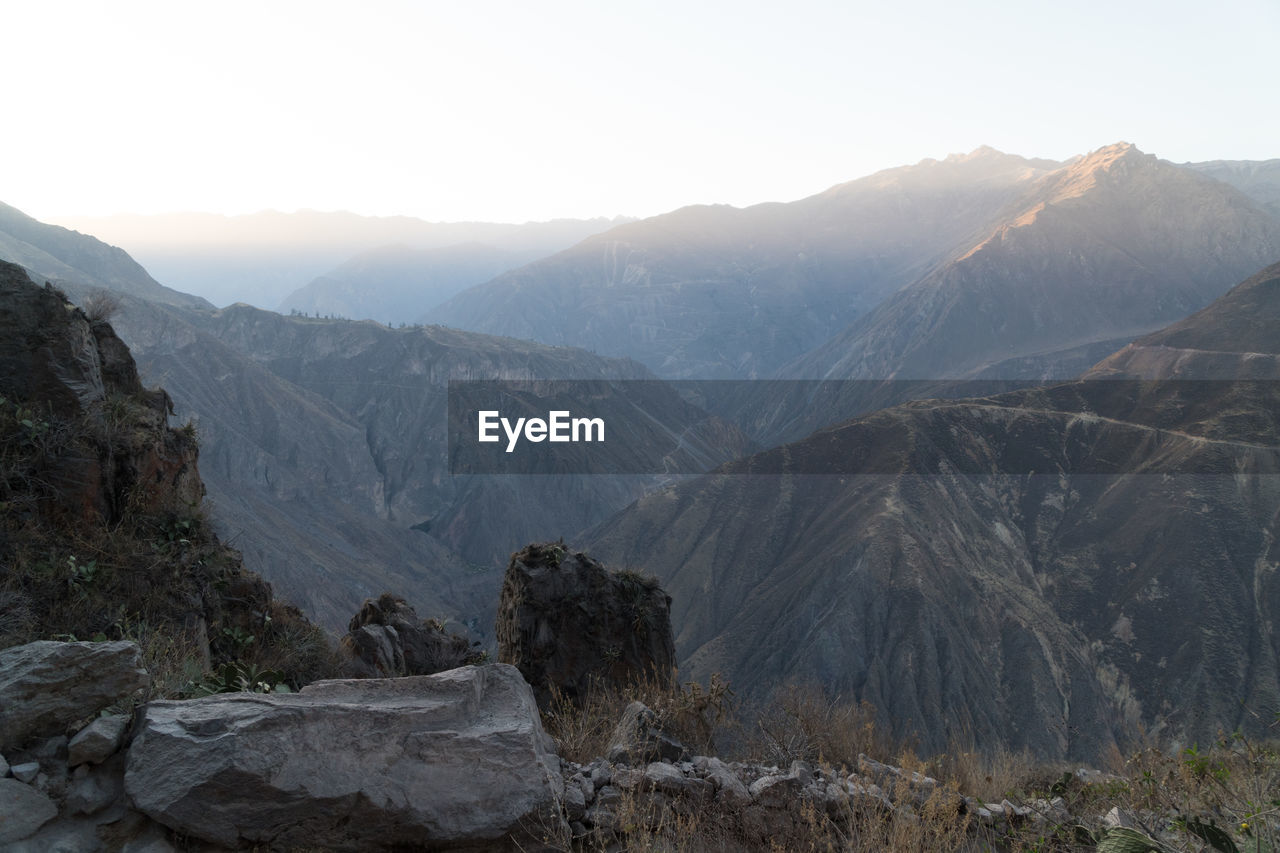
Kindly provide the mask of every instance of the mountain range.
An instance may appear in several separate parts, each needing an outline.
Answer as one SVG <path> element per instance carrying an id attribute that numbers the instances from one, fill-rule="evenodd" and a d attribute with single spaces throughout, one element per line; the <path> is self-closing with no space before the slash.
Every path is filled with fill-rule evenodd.
<path id="1" fill-rule="evenodd" d="M 1187 745 L 1237 727 L 1259 734 L 1280 702 L 1280 644 L 1271 628 L 1280 605 L 1274 530 L 1280 519 L 1280 385 L 1274 329 L 1280 317 L 1280 264 L 1243 283 L 1209 308 L 1106 359 L 1090 379 L 982 399 L 908 403 L 818 431 L 805 439 L 726 465 L 714 474 L 646 496 L 589 535 L 593 555 L 653 571 L 673 595 L 678 652 L 696 678 L 719 672 L 759 695 L 789 678 L 811 678 L 885 710 L 901 735 L 914 734 L 932 750 L 971 738 L 980 745 L 1008 744 L 1050 756 L 1093 757 L 1144 732 Z M 1107 382 L 1157 366 L 1150 353 L 1177 352 L 1177 376 L 1198 376 L 1232 356 L 1256 365 L 1259 382 Z"/>
<path id="2" fill-rule="evenodd" d="M 502 559 L 528 540 L 585 538 L 597 558 L 657 575 L 670 593 L 682 671 L 702 679 L 721 672 L 747 700 L 763 699 L 784 681 L 804 678 L 877 706 L 896 731 L 936 750 L 963 741 L 1090 759 L 1145 732 L 1186 744 L 1280 708 L 1273 620 L 1280 597 L 1271 545 L 1278 513 L 1276 364 L 1279 358 L 1280 223 L 1270 203 L 1272 162 L 1172 165 L 1121 142 L 1059 164 L 984 149 L 883 172 L 790 204 L 695 207 L 613 227 L 459 292 L 421 318 L 469 328 L 405 327 L 304 315 L 409 310 L 497 263 L 498 239 L 465 246 L 460 225 L 437 247 L 366 248 L 313 259 L 305 246 L 360 219 L 316 214 L 316 231 L 279 256 L 336 267 L 307 290 L 292 317 L 237 304 L 221 310 L 136 275 L 117 249 L 11 212 L 0 239 L 82 299 L 103 286 L 123 294 L 115 324 L 150 382 L 162 383 L 202 436 L 201 469 L 221 531 L 286 595 L 335 629 L 361 598 L 391 589 L 425 612 L 452 615 L 485 637 Z M 647 449 L 683 460 L 668 474 L 450 475 L 446 383 L 461 379 L 603 380 L 598 403 L 611 419 L 641 417 Z M 589 470 L 628 471 L 618 447 L 605 445 Z M 636 379 L 655 388 L 639 409 L 620 389 Z M 971 384 L 1007 378 L 1041 385 L 1012 391 Z M 657 377 L 770 381 L 666 385 Z M 541 382 L 526 404 L 554 398 Z"/>
<path id="3" fill-rule="evenodd" d="M 966 155 L 885 171 L 792 203 L 771 203 L 740 209 L 724 206 L 696 206 L 611 229 L 560 253 L 464 292 L 427 315 L 430 320 L 464 328 L 595 350 L 635 358 L 666 378 L 758 378 L 768 376 L 862 315 L 889 294 L 919 278 L 1017 196 L 1023 188 L 1058 164 L 1007 155 L 985 148 Z"/>
<path id="4" fill-rule="evenodd" d="M 266 211 L 249 215 L 231 216 L 197 213 L 63 217 L 56 224 L 91 233 L 124 248 L 158 278 L 183 291 L 197 294 L 220 307 L 240 301 L 268 309 L 290 309 L 337 314 L 355 319 L 365 318 L 359 301 L 341 303 L 341 307 L 321 307 L 343 297 L 341 292 L 327 293 L 328 285 L 313 285 L 319 277 L 347 281 L 341 268 L 359 254 L 397 245 L 422 250 L 474 244 L 491 247 L 497 256 L 518 263 L 520 258 L 545 256 L 627 219 L 558 220 L 521 224 L 483 223 L 437 223 L 406 216 L 376 217 L 343 212 L 300 211 L 293 213 Z M 415 318 L 431 307 L 430 302 L 417 303 L 402 319 Z M 367 281 L 376 292 L 385 283 Z M 368 319 L 388 320 L 384 316 L 368 315 Z M 295 296 L 295 292 L 310 287 L 307 293 Z"/>

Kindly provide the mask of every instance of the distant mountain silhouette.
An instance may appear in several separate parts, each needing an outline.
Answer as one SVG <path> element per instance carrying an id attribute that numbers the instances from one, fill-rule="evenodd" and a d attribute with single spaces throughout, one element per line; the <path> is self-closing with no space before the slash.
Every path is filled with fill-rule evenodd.
<path id="1" fill-rule="evenodd" d="M 478 243 L 466 243 L 431 249 L 414 249 L 404 245 L 384 246 L 361 253 L 294 292 L 281 302 L 279 311 L 359 319 L 372 319 L 395 325 L 415 322 L 430 309 L 470 286 L 485 282 L 506 271 L 523 265 L 551 253 L 551 249 L 502 249 Z"/>
<path id="2" fill-rule="evenodd" d="M 430 320 L 468 329 L 596 350 L 605 354 L 635 358 L 666 378 L 751 378 L 765 376 L 824 341 L 899 288 L 919 278 L 1042 175 L 1058 164 L 1012 156 L 984 147 L 965 155 L 888 170 L 789 204 L 771 203 L 740 209 L 724 206 L 695 206 L 615 228 L 560 253 L 463 292 L 427 315 Z"/>
<path id="3" fill-rule="evenodd" d="M 360 253 L 397 243 L 421 250 L 477 242 L 504 251 L 546 256 L 627 219 L 560 220 L 520 224 L 486 223 L 435 223 L 407 216 L 373 217 L 344 212 L 301 211 L 294 213 L 267 211 L 243 216 L 190 213 L 62 218 L 59 224 L 96 234 L 125 248 L 161 281 L 187 292 L 196 293 L 221 307 L 238 301 L 273 310 L 294 292 Z M 403 319 L 414 319 L 427 309 L 425 304 Z"/>
<path id="4" fill-rule="evenodd" d="M 33 278 L 57 282 L 70 281 L 139 296 L 169 304 L 211 308 L 209 303 L 199 298 L 162 286 L 122 249 L 109 245 L 94 237 L 40 222 L 7 205 L 0 203 L 0 257 L 25 267 Z"/>
<path id="5" fill-rule="evenodd" d="M 830 388 L 763 384 L 723 409 L 766 443 L 799 438 L 824 425 L 900 401 L 899 391 L 952 397 L 944 379 L 1062 379 L 1074 376 L 1126 343 L 1205 306 L 1243 278 L 1280 257 L 1280 221 L 1231 186 L 1142 153 L 1130 144 L 1106 146 L 1041 178 L 988 225 L 980 237 L 957 248 L 950 259 L 899 291 L 825 343 L 778 371 L 781 377 L 835 380 Z M 877 389 L 873 383 L 837 384 L 845 380 L 932 379 L 936 384 Z"/>

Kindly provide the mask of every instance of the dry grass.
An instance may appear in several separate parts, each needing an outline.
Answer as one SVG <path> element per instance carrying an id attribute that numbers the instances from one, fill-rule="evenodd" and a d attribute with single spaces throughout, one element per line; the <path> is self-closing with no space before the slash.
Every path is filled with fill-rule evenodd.
<path id="1" fill-rule="evenodd" d="M 560 700 L 543 716 L 565 757 L 585 765 L 602 754 L 624 707 L 632 700 L 667 709 L 659 717 L 705 737 L 705 725 L 689 726 L 688 713 L 706 723 L 707 696 L 718 695 L 714 724 L 703 746 L 727 745 L 720 757 L 787 767 L 796 758 L 827 769 L 858 768 L 861 754 L 902 769 L 906 780 L 912 771 L 939 780 L 931 792 L 893 779 L 879 783 L 895 807 L 891 811 L 856 800 L 834 809 L 801 798 L 783 813 L 739 808 L 716 799 L 671 797 L 633 786 L 609 807 L 615 818 L 607 828 L 596 827 L 585 838 L 549 840 L 556 849 L 634 851 L 715 851 L 762 850 L 815 851 L 1094 851 L 1104 829 L 1103 818 L 1113 807 L 1133 816 L 1142 831 L 1170 851 L 1213 851 L 1207 827 L 1224 828 L 1239 851 L 1280 853 L 1280 743 L 1256 744 L 1238 736 L 1226 737 L 1210 749 L 1173 752 L 1150 745 L 1117 762 L 1115 775 L 1097 774 L 1083 781 L 1061 763 L 1038 761 L 1028 754 L 999 750 L 985 752 L 960 744 L 941 755 L 921 757 L 906 743 L 892 739 L 876 724 L 874 707 L 829 695 L 814 685 L 787 685 L 761 708 L 734 707 L 727 687 L 717 680 L 713 689 L 685 687 L 661 689 L 650 683 L 635 690 L 600 691 L 580 708 Z M 982 825 L 963 803 L 963 795 L 985 803 L 1011 802 L 1033 807 L 1059 796 L 1070 817 Z M 696 754 L 718 754 L 714 749 L 694 748 Z"/>
<path id="2" fill-rule="evenodd" d="M 655 712 L 663 728 L 696 754 L 716 754 L 716 740 L 733 724 L 732 691 L 717 677 L 713 677 L 709 688 L 692 681 L 683 685 L 667 684 L 656 678 L 643 679 L 626 687 L 598 685 L 576 702 L 553 688 L 550 705 L 543 713 L 543 725 L 557 742 L 561 756 L 572 761 L 586 763 L 604 754 L 612 734 L 625 708 L 633 701 L 641 701 Z"/>
<path id="3" fill-rule="evenodd" d="M 91 324 L 106 322 L 118 313 L 121 307 L 121 301 L 119 295 L 109 290 L 103 289 L 97 289 L 86 296 L 81 305 L 81 309 Z"/>

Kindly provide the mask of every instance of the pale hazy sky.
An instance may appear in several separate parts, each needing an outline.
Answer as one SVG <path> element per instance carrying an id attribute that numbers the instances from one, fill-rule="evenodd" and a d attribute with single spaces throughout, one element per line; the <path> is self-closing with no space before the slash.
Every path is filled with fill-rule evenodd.
<path id="1" fill-rule="evenodd" d="M 194 210 L 230 213 L 307 208 L 444 220 L 518 221 L 620 214 L 649 215 L 692 203 L 791 200 L 873 171 L 988 144 L 1005 151 L 1059 159 L 1123 139 L 1169 160 L 1280 158 L 1280 0 L 1138 0 L 923 2 L 606 2 L 271 2 L 5 2 L 0 68 L 6 128 L 0 140 L 0 200 L 36 216 Z"/>

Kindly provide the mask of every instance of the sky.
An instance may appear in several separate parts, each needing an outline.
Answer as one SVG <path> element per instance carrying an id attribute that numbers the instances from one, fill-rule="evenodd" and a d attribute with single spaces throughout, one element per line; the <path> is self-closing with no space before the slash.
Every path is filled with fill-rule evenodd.
<path id="1" fill-rule="evenodd" d="M 346 210 L 368 215 L 409 215 L 435 221 L 522 221 L 619 215 L 648 216 L 689 204 L 789 201 L 884 168 L 990 145 L 1007 152 L 1061 159 L 1123 139 L 1171 161 L 1280 158 L 1280 79 L 1273 48 L 1280 31 L 1280 0 L 1177 0 L 900 2 L 695 2 L 451 2 L 232 0 L 216 3 L 44 0 L 6 4 L 0 66 L 7 129 L 0 140 L 0 200 L 38 218 L 126 213 Z"/>

